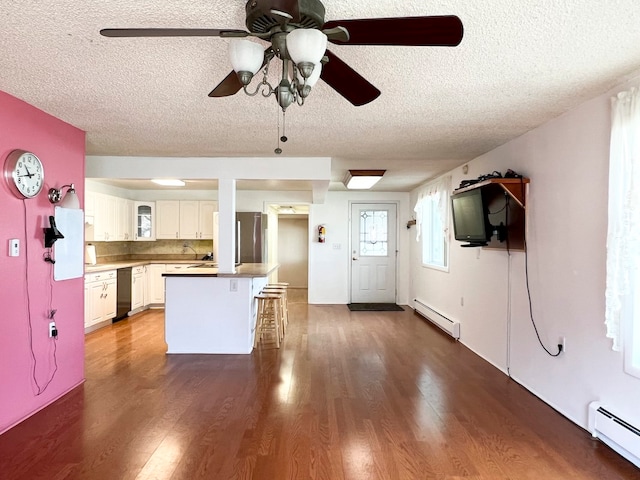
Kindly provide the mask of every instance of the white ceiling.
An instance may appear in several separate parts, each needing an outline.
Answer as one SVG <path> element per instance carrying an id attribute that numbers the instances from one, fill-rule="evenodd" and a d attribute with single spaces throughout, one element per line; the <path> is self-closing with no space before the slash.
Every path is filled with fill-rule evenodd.
<path id="1" fill-rule="evenodd" d="M 454 14 L 461 18 L 466 33 L 459 47 L 395 47 L 330 45 L 331 50 L 382 91 L 381 97 L 367 105 L 356 108 L 320 81 L 303 107 L 289 107 L 283 156 L 308 157 L 332 157 L 332 182 L 341 182 L 347 168 L 386 169 L 387 173 L 375 190 L 406 190 L 494 148 L 612 87 L 619 79 L 640 69 L 640 2 L 636 0 L 493 0 L 423 1 L 401 0 L 325 0 L 326 20 L 361 18 Z M 87 154 L 100 155 L 237 157 L 272 156 L 277 140 L 277 108 L 274 98 L 248 97 L 241 93 L 228 98 L 210 98 L 206 95 L 230 72 L 226 38 L 148 38 L 110 39 L 98 35 L 101 27 L 181 27 L 244 28 L 244 0 L 40 0 L 36 2 L 5 0 L 2 6 L 2 27 L 0 31 L 0 88 L 87 132 Z"/>

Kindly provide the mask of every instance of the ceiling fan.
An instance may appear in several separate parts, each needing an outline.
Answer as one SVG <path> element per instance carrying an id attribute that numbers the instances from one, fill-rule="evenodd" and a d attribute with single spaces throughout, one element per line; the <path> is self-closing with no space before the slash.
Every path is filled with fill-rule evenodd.
<path id="1" fill-rule="evenodd" d="M 246 88 L 254 74 L 261 68 L 266 68 L 262 86 L 266 85 L 266 70 L 274 55 L 283 61 L 282 79 L 277 88 L 270 87 L 265 96 L 275 93 L 283 110 L 294 100 L 301 104 L 310 91 L 310 78 L 314 69 L 322 80 L 355 106 L 364 105 L 376 99 L 380 94 L 379 90 L 329 50 L 325 50 L 327 41 L 341 45 L 433 46 L 457 46 L 463 38 L 463 25 L 457 16 L 432 16 L 358 19 L 324 21 L 325 9 L 320 0 L 249 0 L 246 5 L 246 26 L 248 31 L 236 29 L 168 28 L 113 28 L 103 29 L 99 32 L 105 37 L 149 37 L 210 36 L 226 38 L 256 37 L 271 44 L 262 52 L 258 50 L 258 60 L 253 72 L 233 71 L 209 93 L 209 97 L 221 97 L 233 95 L 244 88 L 246 94 L 254 95 L 258 92 L 249 93 Z M 292 32 L 301 30 L 312 33 L 323 32 L 324 46 L 321 50 L 320 61 L 305 69 L 304 62 L 298 61 L 291 55 L 293 38 L 287 38 Z M 289 64 L 291 60 L 294 74 L 289 80 Z M 246 42 L 238 48 L 251 47 L 251 42 Z M 288 49 L 286 40 L 291 40 Z"/>

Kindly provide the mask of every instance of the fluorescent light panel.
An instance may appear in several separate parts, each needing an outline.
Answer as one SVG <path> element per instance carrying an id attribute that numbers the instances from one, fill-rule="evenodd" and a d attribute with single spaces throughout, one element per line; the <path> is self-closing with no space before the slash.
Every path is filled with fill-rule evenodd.
<path id="1" fill-rule="evenodd" d="M 152 179 L 151 181 L 159 185 L 164 186 L 173 186 L 180 187 L 185 186 L 185 182 L 181 180 L 175 179 Z"/>
<path id="2" fill-rule="evenodd" d="M 344 183 L 347 189 L 369 189 L 375 185 L 380 180 L 384 174 L 386 170 L 349 170 Z"/>

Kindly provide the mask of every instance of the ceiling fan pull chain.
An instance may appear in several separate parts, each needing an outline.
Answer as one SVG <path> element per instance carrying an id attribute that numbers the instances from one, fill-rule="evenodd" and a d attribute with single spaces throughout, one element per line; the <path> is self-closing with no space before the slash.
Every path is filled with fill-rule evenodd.
<path id="1" fill-rule="evenodd" d="M 288 138 L 286 135 L 285 128 L 286 130 L 286 111 L 283 111 L 282 115 L 283 121 L 283 126 L 282 133 L 283 133 L 280 139 L 283 143 L 287 142 Z"/>
<path id="2" fill-rule="evenodd" d="M 277 147 L 274 151 L 274 153 L 278 155 L 282 153 L 282 149 L 280 147 L 280 116 L 279 109 L 277 109 L 277 138 L 278 136 L 277 143 Z"/>

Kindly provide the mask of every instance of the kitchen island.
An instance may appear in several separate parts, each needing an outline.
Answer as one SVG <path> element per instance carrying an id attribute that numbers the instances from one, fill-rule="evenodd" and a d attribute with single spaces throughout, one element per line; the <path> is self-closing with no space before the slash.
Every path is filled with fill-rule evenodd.
<path id="1" fill-rule="evenodd" d="M 212 264 L 195 265 L 179 272 L 164 273 L 165 281 L 165 339 L 168 346 L 167 353 L 218 354 L 250 354 L 253 349 L 256 321 L 256 303 L 253 298 L 268 282 L 268 276 L 277 269 L 277 265 L 249 263 L 239 265 L 235 274 L 218 273 L 218 269 Z"/>

